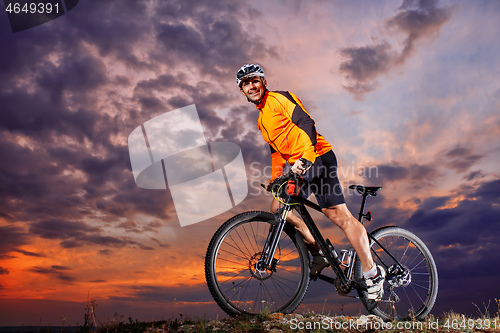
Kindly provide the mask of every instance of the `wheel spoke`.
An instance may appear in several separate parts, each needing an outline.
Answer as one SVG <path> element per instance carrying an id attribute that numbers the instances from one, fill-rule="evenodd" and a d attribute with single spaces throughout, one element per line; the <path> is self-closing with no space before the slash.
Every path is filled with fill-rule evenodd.
<path id="1" fill-rule="evenodd" d="M 259 269 L 258 263 L 270 230 L 276 223 L 274 217 L 269 214 L 272 218 L 260 220 L 256 219 L 232 224 L 228 222 L 222 226 L 214 238 L 218 237 L 216 243 L 212 240 L 211 245 L 216 255 L 210 253 L 211 247 L 207 252 L 206 268 L 207 278 L 212 294 L 224 311 L 231 315 L 241 313 L 258 313 L 263 310 L 270 311 L 289 312 L 296 308 L 305 294 L 309 280 L 309 275 L 303 272 L 308 268 L 309 258 L 304 243 L 299 247 L 285 230 L 281 235 L 274 257 L 275 268 Z M 296 236 L 296 231 L 291 229 L 292 235 Z M 218 294 L 212 291 L 218 289 Z"/>
<path id="2" fill-rule="evenodd" d="M 387 291 L 384 295 L 381 304 L 372 312 L 385 319 L 397 319 L 412 318 L 421 319 L 429 313 L 435 302 L 438 287 L 437 272 L 433 258 L 425 245 L 417 236 L 406 230 L 396 227 L 385 227 L 371 234 L 383 246 L 373 242 L 372 247 L 372 252 L 378 255 L 373 257 L 377 265 L 384 262 L 389 270 L 384 287 Z M 362 277 L 362 269 L 361 264 L 357 263 L 355 269 L 355 276 Z M 366 291 L 359 290 L 361 300 L 366 300 Z M 399 262 L 394 262 L 388 252 Z"/>
<path id="3" fill-rule="evenodd" d="M 230 234 L 229 236 L 229 240 L 230 238 L 234 245 L 228 242 L 225 243 L 225 245 L 232 247 L 237 250 L 241 252 L 245 257 L 245 258 L 249 260 L 251 258 L 247 257 L 249 253 L 248 251 L 246 252 L 243 251 L 239 245 L 238 247 L 238 242 L 234 241 L 234 240 Z"/>

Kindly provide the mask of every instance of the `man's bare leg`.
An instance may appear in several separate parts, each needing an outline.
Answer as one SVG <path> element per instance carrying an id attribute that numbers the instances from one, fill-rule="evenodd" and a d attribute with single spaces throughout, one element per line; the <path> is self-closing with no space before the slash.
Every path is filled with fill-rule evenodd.
<path id="1" fill-rule="evenodd" d="M 339 204 L 341 205 L 333 206 L 328 208 L 322 209 L 323 213 L 333 222 L 343 230 L 354 249 L 361 262 L 363 268 L 363 272 L 369 272 L 374 266 L 374 262 L 370 252 L 369 243 L 365 227 L 355 218 L 352 215 L 345 204 Z"/>

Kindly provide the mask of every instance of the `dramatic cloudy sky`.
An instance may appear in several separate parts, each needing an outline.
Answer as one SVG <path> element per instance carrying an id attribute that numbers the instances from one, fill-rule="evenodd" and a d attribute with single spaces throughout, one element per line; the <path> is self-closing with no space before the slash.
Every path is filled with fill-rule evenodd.
<path id="1" fill-rule="evenodd" d="M 256 125 L 257 110 L 242 97 L 234 82 L 235 71 L 246 62 L 258 62 L 264 67 L 271 89 L 292 91 L 297 94 L 316 121 L 318 130 L 332 143 L 341 165 L 340 175 L 343 185 L 356 182 L 384 186 L 380 196 L 370 201 L 375 218 L 368 230 L 387 224 L 402 225 L 420 236 L 434 253 L 439 272 L 440 289 L 434 315 L 453 310 L 473 314 L 500 296 L 498 281 L 500 274 L 500 73 L 498 40 L 500 5 L 498 1 L 405 0 L 367 1 L 279 0 L 275 1 L 127 0 L 100 1 L 82 0 L 70 12 L 48 23 L 13 34 L 6 14 L 0 14 L 0 286 L 0 326 L 28 324 L 82 324 L 88 297 L 97 301 L 96 316 L 102 321 L 125 318 L 156 320 L 182 315 L 213 318 L 223 315 L 212 300 L 205 283 L 203 261 L 210 236 L 229 216 L 251 209 L 267 209 L 271 199 L 257 188 L 266 178 L 261 172 L 271 161 Z M 126 138 L 135 128 L 153 117 L 195 103 L 208 141 L 234 142 L 241 148 L 247 171 L 249 196 L 235 208 L 208 221 L 180 228 L 169 190 L 141 190 L 134 182 Z M 336 314 L 364 312 L 356 301 L 336 296 L 331 285 L 314 281 L 298 312 L 310 309 Z M 340 231 L 324 220 L 320 224 L 329 238 L 345 243 Z M 356 211 L 360 197 L 347 194 L 350 210 Z"/>

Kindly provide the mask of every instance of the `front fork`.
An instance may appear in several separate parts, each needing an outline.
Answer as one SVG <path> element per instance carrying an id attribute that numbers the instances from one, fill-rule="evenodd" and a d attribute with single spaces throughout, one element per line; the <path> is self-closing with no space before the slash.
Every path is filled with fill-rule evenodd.
<path id="1" fill-rule="evenodd" d="M 291 205 L 286 205 L 279 210 L 277 216 L 279 216 L 277 225 L 272 225 L 267 238 L 260 258 L 255 267 L 260 270 L 267 270 L 274 271 L 278 260 L 274 259 L 275 253 L 278 247 L 278 244 L 286 222 L 286 218 L 291 209 Z"/>

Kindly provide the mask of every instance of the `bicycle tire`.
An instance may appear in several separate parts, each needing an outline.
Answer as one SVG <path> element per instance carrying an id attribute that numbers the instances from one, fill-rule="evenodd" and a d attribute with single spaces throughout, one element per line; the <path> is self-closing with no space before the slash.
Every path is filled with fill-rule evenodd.
<path id="1" fill-rule="evenodd" d="M 372 234 L 399 262 L 409 270 L 410 274 L 403 279 L 392 279 L 389 273 L 384 283 L 384 295 L 376 308 L 369 312 L 378 316 L 385 320 L 402 320 L 415 319 L 420 320 L 427 316 L 432 309 L 437 298 L 438 286 L 438 275 L 436 266 L 432 255 L 425 244 L 415 235 L 409 231 L 398 227 L 391 226 L 377 229 Z M 389 268 L 396 263 L 372 239 L 371 244 L 372 253 L 376 252 Z M 355 266 L 355 281 L 361 281 L 363 277 L 361 262 L 357 260 Z M 358 294 L 364 306 L 368 309 L 366 304 L 367 298 L 367 291 L 363 288 L 358 288 Z M 385 267 L 377 256 L 373 254 L 374 263 Z"/>
<path id="2" fill-rule="evenodd" d="M 244 315 L 254 315 L 265 312 L 270 313 L 276 312 L 289 313 L 296 309 L 300 304 L 306 293 L 309 283 L 309 256 L 305 245 L 299 233 L 291 225 L 286 224 L 274 257 L 279 260 L 276 266 L 276 271 L 271 271 L 258 272 L 255 268 L 255 264 L 259 257 L 267 237 L 270 227 L 278 223 L 273 214 L 261 211 L 252 211 L 239 214 L 225 222 L 214 234 L 207 249 L 205 260 L 205 274 L 208 287 L 214 299 L 224 312 L 231 316 Z"/>

